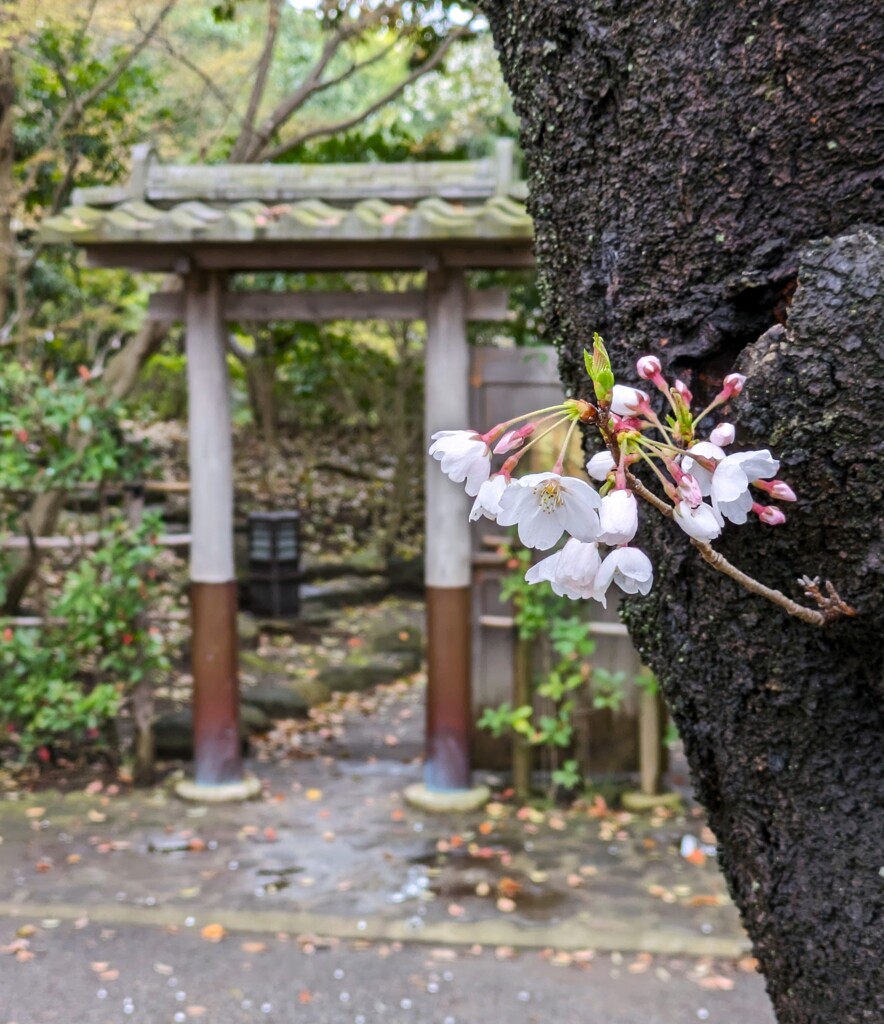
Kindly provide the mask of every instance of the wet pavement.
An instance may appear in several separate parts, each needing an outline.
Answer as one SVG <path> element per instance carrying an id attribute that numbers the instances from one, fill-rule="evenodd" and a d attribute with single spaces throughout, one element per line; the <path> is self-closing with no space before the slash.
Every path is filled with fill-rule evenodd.
<path id="1" fill-rule="evenodd" d="M 66 921 L 50 929 L 40 928 L 30 941 L 31 961 L 17 962 L 14 956 L 0 957 L 1 1022 L 19 1024 L 182 1024 L 196 1020 L 220 1024 L 480 1024 L 538 1024 L 552 1020 L 571 1024 L 774 1024 L 760 978 L 727 964 L 600 954 L 568 962 L 550 951 L 513 952 L 334 940 L 313 945 L 306 937 L 229 935 L 216 944 L 203 940 L 197 930 L 130 926 L 109 927 Z"/>
<path id="2" fill-rule="evenodd" d="M 250 768 L 264 781 L 263 798 L 245 805 L 197 806 L 182 803 L 165 786 L 149 792 L 122 792 L 97 782 L 76 792 L 8 793 L 0 804 L 0 1023 L 132 1021 L 362 1021 L 467 1022 L 487 1019 L 585 1021 L 771 1021 L 763 986 L 747 957 L 748 945 L 715 864 L 714 840 L 698 815 L 611 813 L 599 800 L 567 810 L 518 806 L 501 796 L 472 816 L 429 816 L 404 805 L 402 789 L 420 778 L 421 686 L 396 684 L 370 698 L 345 700 L 308 729 L 279 727 Z"/>

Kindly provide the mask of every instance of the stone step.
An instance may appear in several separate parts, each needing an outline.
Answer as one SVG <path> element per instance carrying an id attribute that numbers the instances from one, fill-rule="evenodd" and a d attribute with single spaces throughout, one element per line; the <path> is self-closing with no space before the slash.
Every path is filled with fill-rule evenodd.
<path id="1" fill-rule="evenodd" d="M 383 683 L 388 683 L 417 671 L 420 667 L 422 658 L 418 652 L 406 650 L 379 652 L 366 657 L 349 659 L 341 664 L 328 666 L 320 672 L 318 679 L 333 691 L 350 692 L 361 692 Z"/>
<path id="2" fill-rule="evenodd" d="M 389 592 L 389 582 L 385 577 L 379 576 L 356 577 L 346 576 L 318 584 L 303 584 L 300 588 L 301 602 L 306 607 L 328 609 L 367 604 L 380 600 Z"/>
<path id="3" fill-rule="evenodd" d="M 191 707 L 163 714 L 154 724 L 154 732 L 157 756 L 189 758 L 193 752 L 193 719 Z M 265 731 L 271 727 L 271 719 L 257 707 L 244 703 L 240 706 L 240 735 L 244 743 L 251 734 Z"/>
<path id="4" fill-rule="evenodd" d="M 304 717 L 312 707 L 325 702 L 330 698 L 330 687 L 317 680 L 293 680 L 287 683 L 265 683 L 244 687 L 242 691 L 242 699 L 270 719 L 284 719 Z"/>

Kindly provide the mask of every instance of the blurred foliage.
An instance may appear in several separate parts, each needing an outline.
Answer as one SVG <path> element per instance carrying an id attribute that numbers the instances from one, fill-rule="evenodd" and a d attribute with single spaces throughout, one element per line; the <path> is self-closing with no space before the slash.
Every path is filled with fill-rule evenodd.
<path id="1" fill-rule="evenodd" d="M 132 145 L 150 139 L 166 162 L 228 161 L 238 142 L 266 40 L 269 3 L 256 0 L 179 0 L 165 17 L 166 0 L 72 0 L 59 6 L 24 0 L 0 29 L 0 45 L 11 47 L 15 90 L 10 201 L 0 212 L 14 239 L 0 324 L 0 530 L 22 532 L 31 500 L 44 491 L 94 485 L 100 489 L 141 477 L 145 469 L 143 454 L 127 437 L 124 415 L 142 420 L 184 418 L 187 394 L 182 328 L 174 324 L 123 406 L 106 402 L 101 383 L 104 367 L 141 327 L 155 276 L 88 268 L 77 250 L 39 245 L 35 233 L 41 219 L 71 203 L 74 187 L 120 184 L 128 180 Z M 302 86 L 331 40 L 342 37 L 324 72 L 334 87 L 317 89 L 266 141 L 271 148 L 353 117 L 389 94 L 393 100 L 345 131 L 313 136 L 279 155 L 288 162 L 378 162 L 474 158 L 489 153 L 495 135 L 515 136 L 517 125 L 488 33 L 480 22 L 449 50 L 447 41 L 471 19 L 474 5 L 446 0 L 285 0 L 263 94 L 254 112 L 256 126 Z M 414 503 L 415 467 L 421 466 L 423 324 L 367 323 L 230 325 L 236 353 L 229 356 L 236 424 L 253 424 L 269 443 L 273 432 L 355 430 L 377 436 L 387 455 L 382 482 L 389 497 L 372 529 L 387 555 L 401 543 L 403 508 Z M 102 742 L 141 672 L 158 672 L 164 664 L 162 646 L 142 625 L 152 587 L 143 567 L 151 562 L 150 526 L 135 534 L 119 522 L 104 534 L 100 550 L 83 554 L 43 600 L 41 610 L 65 625 L 7 631 L 0 646 L 0 723 L 19 752 L 54 751 L 79 738 Z M 470 324 L 472 342 L 531 344 L 542 338 L 532 275 L 474 274 L 474 285 L 510 284 L 514 316 L 506 325 Z M 231 286 L 283 290 L 423 287 L 422 275 L 251 275 L 236 278 Z M 0 599 L 17 557 L 0 554 Z M 445 52 L 440 65 L 399 92 L 396 87 L 417 70 L 432 65 Z"/>
<path id="2" fill-rule="evenodd" d="M 591 663 L 596 644 L 591 635 L 591 621 L 585 614 L 587 602 L 576 602 L 555 594 L 548 583 L 528 584 L 524 575 L 532 563 L 533 551 L 520 549 L 509 553 L 509 566 L 513 571 L 502 580 L 501 600 L 511 601 L 518 638 L 533 645 L 535 671 L 531 683 L 533 695 L 544 698 L 549 711 L 538 712 L 533 703 L 514 708 L 508 701 L 495 708 L 485 708 L 477 724 L 497 737 L 509 734 L 517 741 L 547 748 L 552 756 L 551 786 L 571 790 L 584 783 L 577 761 L 571 757 L 559 758 L 559 752 L 571 750 L 574 737 L 574 713 L 581 690 L 588 690 L 592 708 L 617 711 L 623 703 L 629 682 L 656 693 L 656 678 L 646 670 L 630 681 L 625 672 L 613 672 Z M 584 613 L 575 615 L 575 608 Z"/>
<path id="3" fill-rule="evenodd" d="M 115 745 L 114 724 L 140 680 L 157 677 L 170 668 L 163 632 L 146 624 L 146 612 L 151 603 L 155 577 L 151 565 L 159 554 L 153 539 L 163 527 L 158 517 L 147 515 L 134 530 L 121 515 L 102 531 L 100 547 L 85 554 L 66 575 L 62 588 L 47 608 L 47 625 L 41 628 L 6 627 L 0 639 L 0 746 L 14 748 L 22 758 L 35 754 L 44 761 L 73 746 L 85 743 L 106 748 Z"/>
<path id="4" fill-rule="evenodd" d="M 120 419 L 120 404 L 103 403 L 100 388 L 85 388 L 82 379 L 90 372 L 81 366 L 81 374 L 41 372 L 33 365 L 9 360 L 0 364 L 0 530 L 13 527 L 21 493 L 35 493 L 58 488 L 68 489 L 79 485 L 131 481 L 143 474 L 147 454 L 138 445 L 126 438 Z"/>

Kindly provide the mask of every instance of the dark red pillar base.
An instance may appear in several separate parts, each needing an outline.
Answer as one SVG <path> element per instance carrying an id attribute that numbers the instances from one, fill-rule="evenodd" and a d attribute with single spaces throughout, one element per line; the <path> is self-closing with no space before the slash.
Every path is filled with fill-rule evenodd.
<path id="1" fill-rule="evenodd" d="M 192 662 L 194 691 L 193 706 L 194 740 L 194 777 L 197 784 L 214 785 L 242 780 L 242 764 L 239 734 L 239 705 L 237 651 L 237 593 L 235 581 L 225 583 L 191 583 Z"/>
<path id="2" fill-rule="evenodd" d="M 428 681 L 426 703 L 426 748 L 425 781 L 428 788 L 443 790 L 470 788 L 471 784 L 469 741 L 471 730 L 470 655 L 470 588 L 428 588 L 426 594 Z"/>

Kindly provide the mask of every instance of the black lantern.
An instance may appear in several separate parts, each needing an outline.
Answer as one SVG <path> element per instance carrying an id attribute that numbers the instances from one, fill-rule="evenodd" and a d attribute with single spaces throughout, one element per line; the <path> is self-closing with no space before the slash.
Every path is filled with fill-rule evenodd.
<path id="1" fill-rule="evenodd" d="M 250 606 L 253 613 L 277 616 L 293 616 L 299 613 L 300 514 L 295 511 L 279 512 L 258 512 L 250 514 L 248 520 L 249 546 L 249 586 Z"/>

